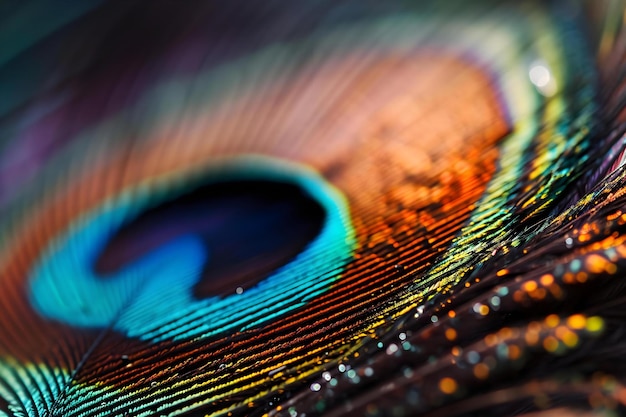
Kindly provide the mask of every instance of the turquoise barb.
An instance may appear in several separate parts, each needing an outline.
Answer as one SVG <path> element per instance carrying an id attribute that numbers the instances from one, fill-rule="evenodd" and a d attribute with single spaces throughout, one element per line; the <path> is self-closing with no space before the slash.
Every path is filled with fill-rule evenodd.
<path id="1" fill-rule="evenodd" d="M 210 248 L 205 248 L 200 239 L 193 235 L 184 235 L 135 261 L 112 276 L 102 277 L 93 272 L 92 266 L 108 239 L 135 214 L 157 203 L 159 192 L 152 187 L 149 192 L 138 189 L 107 202 L 75 223 L 69 232 L 55 241 L 32 272 L 30 291 L 31 302 L 42 316 L 76 327 L 111 327 L 125 335 L 145 340 L 178 339 L 201 336 L 207 337 L 229 329 L 241 329 L 256 326 L 299 307 L 307 300 L 327 290 L 338 276 L 337 272 L 350 257 L 356 243 L 347 205 L 342 195 L 311 170 L 292 164 L 279 166 L 264 157 L 233 163 L 229 178 L 249 178 L 288 181 L 297 184 L 318 201 L 327 213 L 321 232 L 297 258 L 280 268 L 256 286 L 238 294 L 196 299 L 191 290 L 199 280 L 205 262 L 210 262 Z M 169 190 L 170 196 L 190 187 L 181 181 L 175 190 Z M 220 180 L 225 179 L 222 170 Z M 205 180 L 211 182 L 210 174 Z"/>

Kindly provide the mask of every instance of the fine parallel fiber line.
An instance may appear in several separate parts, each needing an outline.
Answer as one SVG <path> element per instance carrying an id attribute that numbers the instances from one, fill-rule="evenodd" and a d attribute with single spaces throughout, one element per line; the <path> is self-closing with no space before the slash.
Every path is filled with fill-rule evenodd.
<path id="1" fill-rule="evenodd" d="M 229 3 L 93 0 L 61 9 L 47 0 L 0 8 L 0 284 L 0 417 L 386 416 L 619 415 L 625 413 L 624 318 L 626 255 L 625 83 L 626 5 L 622 0 L 420 2 L 360 0 L 250 3 L 238 0 Z"/>

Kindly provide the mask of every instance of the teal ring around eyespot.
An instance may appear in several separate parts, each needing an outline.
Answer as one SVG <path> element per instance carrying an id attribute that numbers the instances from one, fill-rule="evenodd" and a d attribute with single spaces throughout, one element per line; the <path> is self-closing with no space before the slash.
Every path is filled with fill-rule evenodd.
<path id="1" fill-rule="evenodd" d="M 193 181 L 171 178 L 135 188 L 107 201 L 98 208 L 81 217 L 67 231 L 52 242 L 32 271 L 29 282 L 30 301 L 37 312 L 45 318 L 80 328 L 111 328 L 127 336 L 150 341 L 186 339 L 192 337 L 207 337 L 229 330 L 243 330 L 263 324 L 306 304 L 312 298 L 328 290 L 338 278 L 357 246 L 346 197 L 320 175 L 306 166 L 262 156 L 244 156 L 221 161 L 199 175 L 204 184 L 214 181 L 256 179 L 288 182 L 299 186 L 324 208 L 326 217 L 319 235 L 294 259 L 243 293 L 197 299 L 192 296 L 192 288 L 198 282 L 204 263 L 210 261 L 210 253 L 195 235 L 184 235 L 166 244 L 128 265 L 112 276 L 96 276 L 91 267 L 100 250 L 115 232 L 127 221 L 148 208 L 188 190 Z"/>

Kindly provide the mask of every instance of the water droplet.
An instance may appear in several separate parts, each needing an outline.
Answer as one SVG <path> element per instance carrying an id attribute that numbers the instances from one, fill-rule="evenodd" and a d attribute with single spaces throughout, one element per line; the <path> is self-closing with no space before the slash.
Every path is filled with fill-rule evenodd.
<path id="1" fill-rule="evenodd" d="M 131 367 L 132 365 L 132 363 L 128 355 L 122 355 L 121 354 L 120 359 L 122 363 L 122 366 L 127 367 Z"/>
<path id="2" fill-rule="evenodd" d="M 391 355 L 398 351 L 398 346 L 395 344 L 391 344 L 387 347 L 386 352 L 389 355 Z"/>
<path id="3" fill-rule="evenodd" d="M 467 359 L 470 364 L 477 364 L 480 360 L 480 356 L 477 352 L 473 351 L 469 351 L 467 355 Z"/>
<path id="4" fill-rule="evenodd" d="M 501 302 L 500 298 L 497 296 L 492 296 L 490 300 L 491 305 L 495 308 L 497 308 L 500 306 Z"/>
<path id="5" fill-rule="evenodd" d="M 547 96 L 551 96 L 555 94 L 557 90 L 557 85 L 554 77 L 547 64 L 543 62 L 537 61 L 532 64 L 528 73 L 531 83 L 536 87 L 540 94 Z"/>

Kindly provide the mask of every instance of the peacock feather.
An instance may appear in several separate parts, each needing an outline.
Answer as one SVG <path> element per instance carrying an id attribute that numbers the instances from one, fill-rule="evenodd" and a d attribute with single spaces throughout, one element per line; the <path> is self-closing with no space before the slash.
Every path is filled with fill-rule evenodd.
<path id="1" fill-rule="evenodd" d="M 622 0 L 452 1 L 303 0 L 297 2 L 88 0 L 69 2 L 33 0 L 0 3 L 0 417 L 274 416 L 617 416 L 626 413 L 626 284 L 626 148 L 626 4 Z"/>

